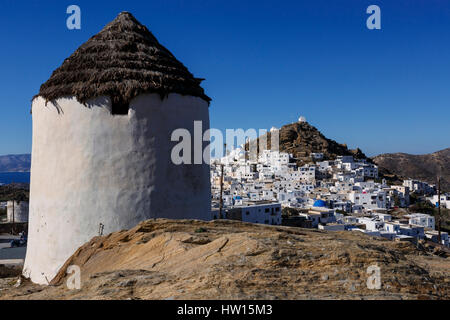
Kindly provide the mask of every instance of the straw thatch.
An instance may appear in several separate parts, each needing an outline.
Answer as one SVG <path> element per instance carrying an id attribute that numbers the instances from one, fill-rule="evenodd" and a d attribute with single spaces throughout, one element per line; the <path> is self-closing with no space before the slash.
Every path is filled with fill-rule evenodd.
<path id="1" fill-rule="evenodd" d="M 49 80 L 42 85 L 37 96 L 41 96 L 48 101 L 53 101 L 58 98 L 69 96 L 74 96 L 84 105 L 88 100 L 103 96 L 110 96 L 112 104 L 121 106 L 128 105 L 131 100 L 142 93 L 158 93 L 162 99 L 170 93 L 175 93 L 199 97 L 209 102 L 211 99 L 206 95 L 200 85 L 202 79 L 195 78 L 182 63 L 177 60 L 165 47 L 161 45 L 148 29 L 140 23 L 129 12 L 122 12 L 100 32 L 78 48 L 59 68 L 55 70 Z"/>

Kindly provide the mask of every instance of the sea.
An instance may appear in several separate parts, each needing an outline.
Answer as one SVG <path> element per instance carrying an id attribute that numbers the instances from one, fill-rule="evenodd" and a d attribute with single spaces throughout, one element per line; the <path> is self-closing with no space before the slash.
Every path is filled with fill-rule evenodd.
<path id="1" fill-rule="evenodd" d="M 28 172 L 11 172 L 1 173 L 0 171 L 0 185 L 4 184 L 17 183 L 30 183 L 30 173 Z"/>

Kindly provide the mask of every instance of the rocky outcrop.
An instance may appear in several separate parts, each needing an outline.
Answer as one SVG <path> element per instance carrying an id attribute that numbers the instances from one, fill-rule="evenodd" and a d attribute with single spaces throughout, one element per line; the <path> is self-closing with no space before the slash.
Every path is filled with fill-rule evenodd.
<path id="1" fill-rule="evenodd" d="M 223 220 L 204 222 L 189 220 L 148 220 L 127 231 L 116 232 L 102 237 L 96 237 L 78 249 L 65 264 L 49 286 L 38 286 L 25 281 L 17 288 L 13 287 L 11 279 L 0 282 L 1 298 L 6 299 L 450 299 L 450 260 L 427 253 L 406 242 L 395 242 L 371 237 L 355 232 L 328 232 L 310 229 L 259 225 Z M 68 290 L 65 285 L 67 280 L 66 271 L 69 265 L 78 265 L 81 269 L 81 290 Z M 376 265 L 380 268 L 381 290 L 367 288 L 368 267 Z"/>
<path id="2" fill-rule="evenodd" d="M 318 129 L 306 122 L 298 122 L 282 126 L 279 130 L 279 148 L 281 152 L 291 153 L 297 161 L 299 165 L 312 162 L 311 153 L 324 153 L 324 160 L 334 160 L 337 156 L 350 155 L 354 156 L 357 159 L 367 159 L 366 155 L 358 148 L 353 150 L 348 148 L 346 144 L 341 144 L 324 136 Z M 270 131 L 267 135 L 268 147 L 270 150 L 271 146 L 271 135 Z"/>

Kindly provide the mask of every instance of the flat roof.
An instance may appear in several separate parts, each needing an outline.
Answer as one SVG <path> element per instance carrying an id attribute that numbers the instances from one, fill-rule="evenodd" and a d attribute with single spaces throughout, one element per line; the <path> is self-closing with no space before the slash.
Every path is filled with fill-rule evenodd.
<path id="1" fill-rule="evenodd" d="M 426 234 L 438 235 L 439 231 L 438 233 L 438 230 L 426 230 L 425 233 Z M 441 234 L 448 234 L 447 232 L 441 231 Z"/>

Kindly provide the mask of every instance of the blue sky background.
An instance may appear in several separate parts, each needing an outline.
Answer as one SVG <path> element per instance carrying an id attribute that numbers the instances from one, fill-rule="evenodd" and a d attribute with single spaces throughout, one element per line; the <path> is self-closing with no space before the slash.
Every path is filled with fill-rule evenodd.
<path id="1" fill-rule="evenodd" d="M 369 155 L 388 152 L 427 153 L 450 147 L 450 2 L 445 0 L 335 1 L 232 0 L 222 1 L 203 0 L 101 1 L 30 1 L 2 0 L 0 6 L 0 34 L 1 38 L 0 61 L 0 154 L 27 153 L 31 151 L 31 126 L 30 101 L 54 70 L 85 41 L 98 32 L 121 11 L 130 11 L 197 77 L 206 78 L 202 85 L 213 100 L 210 108 L 211 126 L 224 130 L 228 128 L 268 128 L 296 121 L 301 114 L 328 137 L 352 147 L 358 146 Z M 82 30 L 71 31 L 66 28 L 66 8 L 72 4 L 80 5 L 82 13 Z M 372 4 L 381 6 L 382 30 L 366 29 L 366 8 Z"/>

